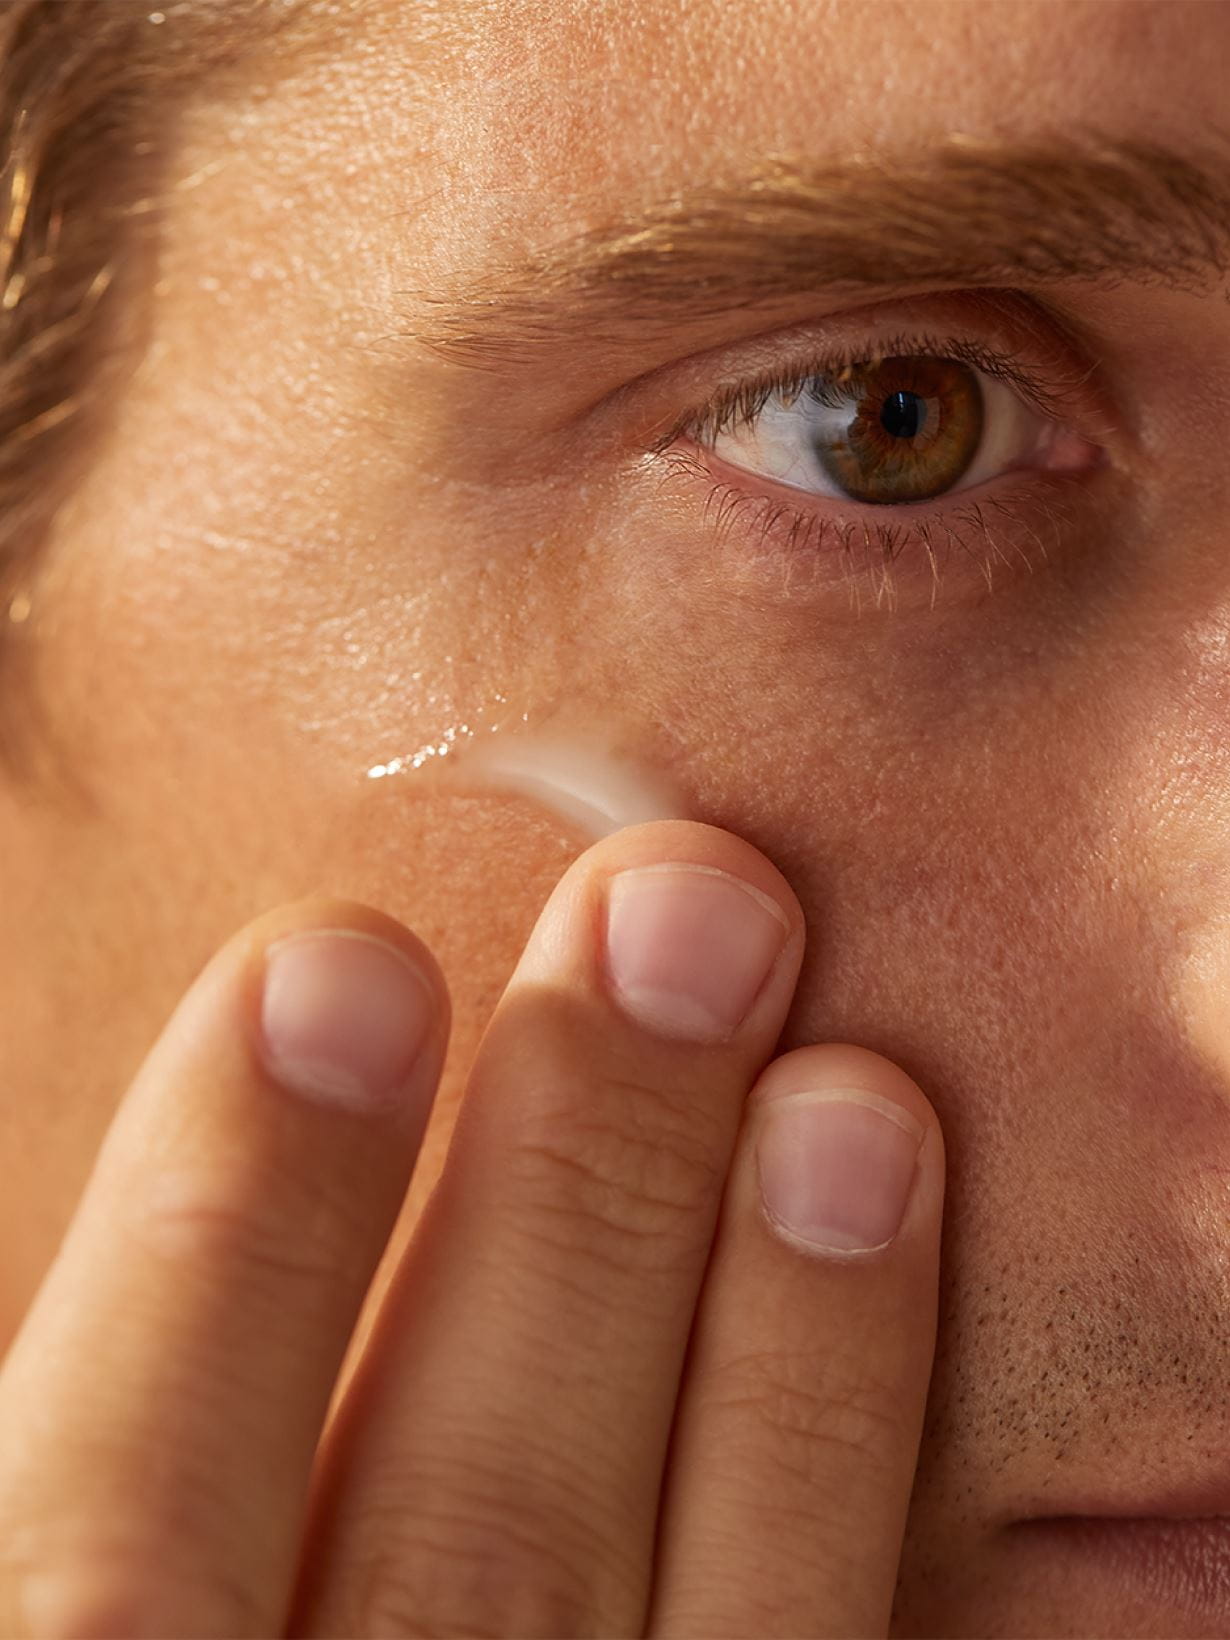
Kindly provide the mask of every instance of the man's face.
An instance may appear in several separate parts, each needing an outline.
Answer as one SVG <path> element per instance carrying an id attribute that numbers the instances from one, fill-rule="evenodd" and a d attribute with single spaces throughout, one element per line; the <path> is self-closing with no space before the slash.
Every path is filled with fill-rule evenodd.
<path id="1" fill-rule="evenodd" d="M 586 840 L 529 800 L 427 777 L 424 749 L 551 724 L 673 773 L 694 816 L 748 837 L 786 873 L 809 916 L 809 952 L 783 1043 L 856 1041 L 901 1063 L 937 1106 L 950 1159 L 939 1344 L 892 1633 L 1104 1632 L 1121 1596 L 1091 1565 L 1062 1563 L 1004 1527 L 1028 1515 L 1094 1512 L 1217 1474 L 1226 1445 L 1230 1033 L 1221 1018 L 1230 940 L 1230 556 L 1227 537 L 1230 310 L 1205 207 L 1144 183 L 1133 228 L 1114 183 L 1104 221 L 1046 193 L 1046 167 L 1005 182 L 1024 148 L 1090 158 L 1092 137 L 1205 153 L 1224 136 L 1230 14 L 1206 4 L 855 4 L 850 0 L 544 2 L 363 0 L 286 37 L 186 108 L 148 310 L 148 353 L 49 549 L 30 617 L 49 732 L 76 795 L 0 801 L 0 986 L 21 1039 L 6 1046 L 6 1165 L 31 1181 L 3 1197 L 10 1333 L 53 1252 L 115 1103 L 181 990 L 221 939 L 260 910 L 318 889 L 386 908 L 434 947 L 453 991 L 454 1043 L 425 1153 L 393 1247 L 400 1250 L 436 1177 L 474 1045 L 551 883 Z M 653 444 L 731 386 L 841 354 L 922 353 L 935 337 L 962 343 L 1040 387 L 1077 460 L 1001 462 L 977 490 L 910 507 L 885 579 L 884 510 L 859 509 Z M 806 180 L 790 246 L 780 198 L 756 232 L 754 185 L 777 161 Z M 741 245 L 709 245 L 694 203 L 724 189 L 748 199 Z M 658 225 L 643 258 L 625 237 L 612 274 L 577 264 L 647 212 Z M 1133 277 L 1111 282 L 1086 256 L 1082 233 L 1122 240 Z M 835 285 L 824 242 L 842 224 L 842 269 L 865 230 L 861 275 Z M 972 268 L 982 198 L 989 267 Z"/>

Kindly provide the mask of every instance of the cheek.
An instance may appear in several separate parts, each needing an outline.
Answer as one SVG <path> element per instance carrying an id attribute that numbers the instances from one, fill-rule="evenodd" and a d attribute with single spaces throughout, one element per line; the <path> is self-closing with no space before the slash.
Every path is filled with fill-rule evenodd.
<path id="1" fill-rule="evenodd" d="M 1082 632 L 1084 601 L 1039 577 L 942 618 L 776 600 L 770 607 L 698 566 L 686 576 L 626 530 L 603 533 L 582 502 L 529 515 L 432 517 L 378 450 L 367 482 L 305 441 L 275 506 L 265 452 L 194 442 L 229 479 L 206 492 L 159 441 L 157 397 L 130 405 L 126 460 L 100 466 L 65 522 L 75 561 L 50 591 L 46 665 L 69 758 L 100 802 L 104 821 L 60 839 L 96 923 L 148 929 L 149 1027 L 221 938 L 268 906 L 321 890 L 377 904 L 414 927 L 436 950 L 454 993 L 457 1025 L 450 1075 L 457 1077 L 551 884 L 588 838 L 581 827 L 524 796 L 432 779 L 432 769 L 475 739 L 554 728 L 602 743 L 676 787 L 689 814 L 747 836 L 785 871 L 809 914 L 810 947 L 785 1042 L 855 1040 L 900 1060 L 952 1115 L 1020 1133 L 1037 1088 L 1056 1088 L 1055 1058 L 1089 1059 L 1090 1025 L 1109 1033 L 1128 983 L 1153 988 L 1173 964 L 1179 880 L 1163 880 L 1157 770 L 1172 767 L 1174 725 L 1147 632 Z"/>
<path id="2" fill-rule="evenodd" d="M 565 518 L 552 539 L 498 531 L 487 518 L 407 536 L 404 508 L 366 497 L 345 474 L 311 507 L 351 521 L 351 532 L 307 531 L 292 509 L 257 536 L 251 520 L 273 516 L 258 473 L 240 474 L 203 517 L 173 467 L 151 464 L 147 482 L 109 489 L 103 471 L 70 522 L 78 568 L 57 587 L 46 659 L 68 757 L 105 809 L 105 826 L 75 840 L 82 880 L 108 884 L 101 916 L 120 894 L 181 950 L 183 919 L 197 924 L 190 957 L 270 905 L 321 889 L 382 905 L 432 942 L 454 987 L 462 1033 L 491 1006 L 552 881 L 589 839 L 573 818 L 480 780 L 441 783 L 433 774 L 467 746 L 511 740 L 550 725 L 671 783 L 687 813 L 746 835 L 787 872 L 813 922 L 807 967 L 790 1029 L 797 1040 L 919 1032 L 934 1016 L 937 1052 L 970 1032 L 946 1000 L 983 984 L 1001 1029 L 1020 1020 L 1017 1000 L 996 998 L 994 976 L 1052 962 L 1057 925 L 1038 916 L 1062 892 L 1065 926 L 1099 890 L 1087 878 L 1109 773 L 1082 677 L 1020 679 L 1036 630 L 1029 613 L 1016 612 L 1016 644 L 979 642 L 972 627 L 944 645 L 915 622 L 898 641 L 891 622 L 769 618 L 703 589 L 654 588 L 627 568 L 648 558 L 618 539 L 584 554 L 585 520 Z"/>

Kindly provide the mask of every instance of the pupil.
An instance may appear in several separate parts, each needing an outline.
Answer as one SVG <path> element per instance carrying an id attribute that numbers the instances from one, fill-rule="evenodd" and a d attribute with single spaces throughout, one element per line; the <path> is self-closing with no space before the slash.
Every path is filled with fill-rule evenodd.
<path id="1" fill-rule="evenodd" d="M 917 394 L 907 391 L 898 391 L 888 395 L 884 400 L 879 419 L 884 430 L 892 437 L 903 439 L 914 439 L 921 431 L 926 418 L 926 402 Z"/>

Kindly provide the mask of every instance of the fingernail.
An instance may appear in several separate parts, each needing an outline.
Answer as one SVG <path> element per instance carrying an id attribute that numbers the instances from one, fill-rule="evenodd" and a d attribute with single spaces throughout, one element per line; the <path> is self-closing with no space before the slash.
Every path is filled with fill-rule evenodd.
<path id="1" fill-rule="evenodd" d="M 890 1243 L 900 1228 L 912 1190 L 923 1133 L 921 1125 L 900 1105 L 864 1091 L 838 1089 L 800 1093 L 766 1103 L 756 1151 L 764 1206 L 775 1227 L 820 1249 L 832 1252 L 878 1249 Z"/>
<path id="2" fill-rule="evenodd" d="M 356 930 L 328 929 L 292 935 L 272 943 L 267 950 L 261 1022 L 263 1056 L 270 1075 L 289 1091 L 323 1103 L 365 1112 L 385 1110 L 399 1105 L 412 1069 L 428 1033 L 434 1009 L 433 995 L 411 960 L 387 942 Z"/>
<path id="3" fill-rule="evenodd" d="M 784 913 L 769 896 L 740 879 L 716 868 L 679 862 L 628 869 L 615 875 L 609 883 L 606 937 L 609 978 L 617 999 L 628 1013 L 657 1032 L 696 1041 L 721 1041 L 729 1037 L 743 1022 L 791 931 Z"/>

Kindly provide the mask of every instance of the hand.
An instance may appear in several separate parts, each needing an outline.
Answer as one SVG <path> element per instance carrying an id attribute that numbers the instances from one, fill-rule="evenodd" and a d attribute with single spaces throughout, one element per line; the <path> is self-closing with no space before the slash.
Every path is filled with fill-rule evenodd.
<path id="1" fill-rule="evenodd" d="M 404 1196 L 443 1058 L 450 1008 L 440 971 L 422 942 L 384 914 L 349 902 L 312 899 L 264 916 L 227 943 L 191 987 L 120 1105 L 70 1229 L 0 1372 L 0 1634 L 52 1640 L 147 1636 L 842 1636 L 886 1634 L 933 1356 L 944 1143 L 932 1107 L 905 1073 L 868 1049 L 831 1043 L 770 1058 L 796 984 L 805 934 L 799 904 L 779 872 L 751 845 L 710 826 L 671 820 L 621 830 L 581 855 L 555 888 L 477 1051 L 442 1176 L 397 1270 L 337 1415 L 320 1436 L 348 1339 Z M 824 1181 L 841 1250 L 825 1253 L 775 1230 L 759 1204 L 756 1140 L 779 1210 L 820 1221 L 808 1187 Z M 833 1102 L 839 1088 L 857 1089 L 862 1108 Z"/>

